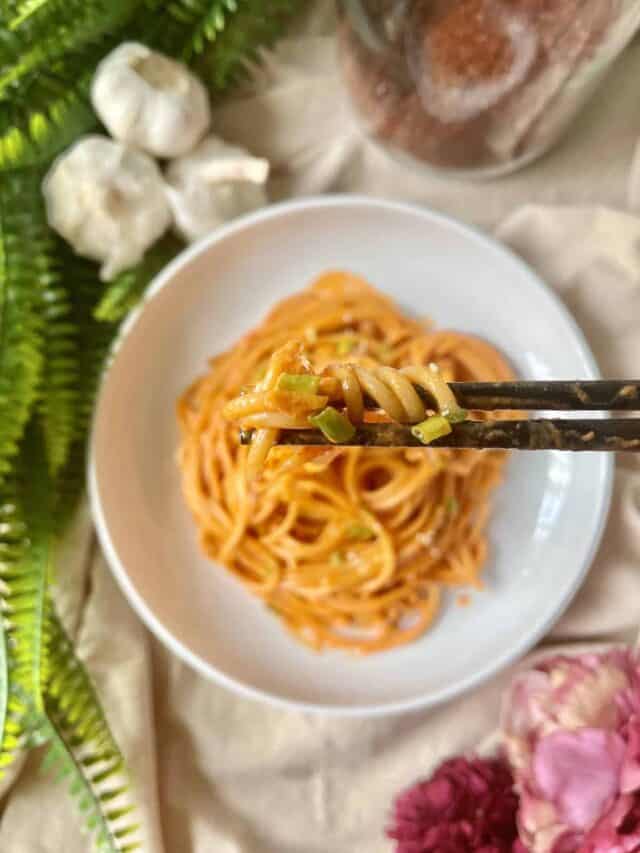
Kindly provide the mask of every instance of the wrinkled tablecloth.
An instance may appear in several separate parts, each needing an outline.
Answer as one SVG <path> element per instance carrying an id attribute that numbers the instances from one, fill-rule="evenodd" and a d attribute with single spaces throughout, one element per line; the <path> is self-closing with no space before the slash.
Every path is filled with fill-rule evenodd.
<path id="1" fill-rule="evenodd" d="M 87 509 L 82 509 L 61 554 L 57 596 L 80 653 L 93 674 L 115 734 L 127 757 L 137 791 L 145 851 L 152 853 L 383 853 L 392 849 L 382 832 L 393 794 L 429 771 L 445 755 L 474 747 L 495 727 L 499 697 L 509 673 L 436 710 L 370 720 L 340 719 L 286 712 L 242 699 L 207 681 L 170 655 L 142 626 L 114 584 L 93 537 Z M 540 162 L 512 176 L 492 183 L 465 183 L 420 175 L 396 164 L 361 138 L 348 107 L 335 63 L 332 4 L 319 2 L 257 70 L 251 87 L 215 111 L 214 129 L 273 161 L 273 198 L 331 191 L 353 191 L 420 202 L 491 230 L 520 254 L 556 289 L 583 328 L 606 376 L 636 376 L 640 362 L 640 214 L 640 102 L 636 93 L 640 70 L 640 42 L 632 44 L 564 142 Z M 613 507 L 602 545 L 583 589 L 545 642 L 569 649 L 581 643 L 633 639 L 640 621 L 640 459 L 628 455 L 617 460 Z M 0 850 L 4 853 L 79 853 L 90 848 L 64 791 L 37 770 L 41 755 L 36 751 L 17 763 L 1 784 Z"/>

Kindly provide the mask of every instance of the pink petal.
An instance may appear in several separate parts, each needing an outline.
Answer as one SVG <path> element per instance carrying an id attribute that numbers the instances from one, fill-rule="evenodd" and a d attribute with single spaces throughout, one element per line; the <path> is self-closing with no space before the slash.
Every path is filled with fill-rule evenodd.
<path id="1" fill-rule="evenodd" d="M 619 778 L 625 752 L 625 743 L 618 734 L 597 729 L 584 728 L 573 732 L 557 731 L 541 739 L 536 746 L 533 758 L 532 770 L 535 783 L 544 797 L 553 803 L 561 820 L 569 829 L 588 830 L 612 804 L 619 790 Z"/>
<path id="2" fill-rule="evenodd" d="M 621 796 L 605 816 L 604 815 L 590 831 L 579 849 L 579 853 L 636 853 L 640 848 L 640 830 L 639 826 L 628 828 L 623 835 L 619 831 L 623 823 L 632 812 L 634 808 L 634 798 L 627 796 Z"/>
<path id="3" fill-rule="evenodd" d="M 625 794 L 637 791 L 640 787 L 640 718 L 634 717 L 629 722 L 627 730 L 627 745 L 625 757 L 621 773 L 620 789 Z"/>

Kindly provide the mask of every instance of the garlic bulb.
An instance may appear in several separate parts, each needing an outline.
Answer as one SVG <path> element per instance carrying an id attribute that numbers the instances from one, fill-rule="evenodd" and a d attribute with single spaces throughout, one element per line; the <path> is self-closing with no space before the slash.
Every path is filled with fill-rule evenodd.
<path id="1" fill-rule="evenodd" d="M 251 156 L 245 149 L 227 144 L 221 140 L 211 136 L 203 140 L 191 154 L 173 161 L 166 171 L 167 193 L 173 213 L 176 230 L 186 241 L 195 241 L 228 220 L 267 204 L 267 198 L 264 188 L 269 172 L 269 161 Z"/>
<path id="2" fill-rule="evenodd" d="M 179 156 L 191 150 L 203 136 L 210 124 L 210 108 L 207 92 L 202 83 L 183 65 L 136 42 L 125 42 L 108 54 L 98 66 L 92 83 L 91 98 L 96 113 L 114 138 L 140 148 L 160 158 L 169 158 Z"/>
<path id="3" fill-rule="evenodd" d="M 83 138 L 54 162 L 42 184 L 49 225 L 69 242 L 78 254 L 102 262 L 100 276 L 107 282 L 120 272 L 136 264 L 147 250 L 162 234 L 171 223 L 171 212 L 167 201 L 161 174 L 156 164 L 148 155 L 102 136 L 93 135 Z"/>

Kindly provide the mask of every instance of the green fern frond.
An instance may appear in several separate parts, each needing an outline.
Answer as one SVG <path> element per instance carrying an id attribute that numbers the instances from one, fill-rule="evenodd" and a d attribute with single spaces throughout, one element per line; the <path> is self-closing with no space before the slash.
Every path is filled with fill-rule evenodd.
<path id="1" fill-rule="evenodd" d="M 57 240 L 56 250 L 62 272 L 69 294 L 72 320 L 76 329 L 78 351 L 81 369 L 77 386 L 79 418 L 76 423 L 75 440 L 84 439 L 92 416 L 96 392 L 108 352 L 117 329 L 117 325 L 98 321 L 94 316 L 104 285 L 99 281 L 97 265 L 91 261 L 77 256 L 63 240 Z"/>
<path id="2" fill-rule="evenodd" d="M 16 470 L 16 487 L 17 505 L 26 526 L 27 544 L 9 576 L 4 576 L 5 592 L 3 599 L 5 617 L 11 636 L 11 651 L 13 684 L 38 713 L 43 707 L 43 686 L 49 676 L 49 648 L 48 587 L 53 571 L 54 550 L 56 543 L 56 532 L 52 523 L 54 496 L 48 470 L 44 441 L 38 426 L 34 420 L 28 427 L 21 443 L 21 451 Z"/>
<path id="3" fill-rule="evenodd" d="M 104 322 L 118 322 L 136 305 L 144 293 L 149 283 L 172 258 L 182 249 L 184 244 L 176 238 L 169 234 L 152 247 L 145 255 L 143 260 L 135 268 L 125 271 L 115 278 L 107 287 L 94 312 L 94 317 L 98 320 Z"/>
<path id="4" fill-rule="evenodd" d="M 38 176 L 31 173 L 6 174 L 0 182 L 0 425 L 0 482 L 10 469 L 12 457 L 16 455 L 19 441 L 36 399 L 42 366 L 42 321 L 38 314 L 41 277 L 47 262 L 42 250 L 47 232 L 41 207 Z"/>
<path id="5" fill-rule="evenodd" d="M 81 51 L 66 55 L 58 61 L 48 64 L 46 69 L 31 74 L 9 89 L 0 100 L 0 170 L 47 165 L 54 156 L 66 148 L 81 135 L 99 126 L 90 103 L 89 92 L 96 59 L 117 44 L 117 37 L 106 37 L 99 44 L 90 46 Z"/>
<path id="6" fill-rule="evenodd" d="M 0 0 L 0 25 L 3 27 L 7 27 L 9 21 L 14 15 L 16 11 L 18 0 Z"/>
<path id="7" fill-rule="evenodd" d="M 107 34 L 112 34 L 132 17 L 139 2 L 135 0 L 27 0 L 18 7 L 17 14 L 9 23 L 9 30 L 0 42 L 0 96 L 30 73 L 40 70 L 44 70 L 60 57 L 80 50 L 99 41 Z"/>
<path id="8" fill-rule="evenodd" d="M 221 92 L 247 74 L 250 63 L 257 60 L 260 49 L 273 43 L 282 33 L 289 18 L 303 7 L 303 0 L 237 0 L 237 11 L 227 17 L 224 28 L 220 30 L 194 31 L 190 54 L 195 70 L 214 91 Z"/>
<path id="9" fill-rule="evenodd" d="M 4 626 L 0 621 L 0 773 L 2 772 L 2 768 L 12 762 L 18 745 L 14 733 L 9 730 L 9 687 L 10 683 L 8 651 L 8 640 Z M 0 514 L 3 509 L 0 505 Z"/>
<path id="10" fill-rule="evenodd" d="M 104 853 L 125 853 L 139 848 L 139 844 L 131 838 L 138 828 L 131 818 L 132 808 L 128 801 L 128 782 L 124 769 L 124 760 L 108 725 L 89 675 L 75 654 L 71 643 L 55 614 L 51 613 L 51 676 L 46 689 L 45 708 L 49 723 L 50 750 L 45 760 L 45 766 L 56 767 L 59 775 L 68 780 L 71 793 L 77 801 L 86 827 L 93 835 L 96 849 Z"/>
<path id="11" fill-rule="evenodd" d="M 157 12 L 155 24 L 141 23 L 138 18 L 131 26 L 143 30 L 137 36 L 152 46 L 196 66 L 205 79 L 217 92 L 221 92 L 243 74 L 249 61 L 254 59 L 260 47 L 270 43 L 281 33 L 288 18 L 302 6 L 303 0 L 172 0 L 168 5 L 162 0 L 147 0 L 147 13 L 153 21 L 153 12 Z"/>
<path id="12" fill-rule="evenodd" d="M 188 38 L 181 52 L 183 58 L 187 60 L 204 49 L 206 45 L 215 40 L 219 33 L 223 31 L 229 19 L 238 10 L 238 0 L 183 0 L 174 0 L 169 7 L 169 14 L 173 13 L 176 18 L 190 25 L 190 30 Z"/>
<path id="13" fill-rule="evenodd" d="M 190 43 L 194 32 L 202 27 L 207 19 L 212 20 L 215 16 L 222 24 L 226 9 L 233 11 L 235 0 L 169 0 L 146 0 L 145 8 L 132 24 L 136 37 L 158 50 L 165 52 L 178 58 L 186 58 L 186 54 L 190 53 Z"/>
<path id="14" fill-rule="evenodd" d="M 74 430 L 66 464 L 60 469 L 55 481 L 56 503 L 56 527 L 61 530 L 70 519 L 84 489 L 86 472 L 86 441 L 97 390 L 110 346 L 117 330 L 117 325 L 97 321 L 93 315 L 103 287 L 98 279 L 97 266 L 94 262 L 78 257 L 63 240 L 56 238 L 55 250 L 61 276 L 67 288 L 70 307 L 70 318 L 75 329 L 78 366 L 75 389 L 76 393 L 75 401 Z"/>
<path id="15" fill-rule="evenodd" d="M 54 477 L 67 460 L 70 446 L 76 434 L 76 423 L 78 419 L 78 383 L 82 368 L 78 352 L 76 327 L 72 320 L 70 300 L 66 284 L 59 281 L 59 273 L 51 271 L 44 276 L 41 298 L 41 315 L 44 321 L 44 360 L 41 391 L 39 401 L 39 409 L 50 472 Z"/>
<path id="16" fill-rule="evenodd" d="M 51 522 L 52 492 L 46 464 L 44 443 L 36 425 L 33 421 L 26 430 L 13 476 L 4 483 L 0 491 L 0 607 L 3 620 L 4 648 L 2 668 L 8 676 L 9 690 L 1 697 L 3 712 L 0 752 L 0 770 L 12 761 L 20 748 L 42 738 L 40 723 L 44 707 L 43 692 L 49 669 L 50 619 L 47 589 L 51 572 L 55 538 Z"/>
<path id="17" fill-rule="evenodd" d="M 93 71 L 84 74 L 73 84 L 65 84 L 53 76 L 43 75 L 33 80 L 17 100 L 0 104 L 0 172 L 18 168 L 44 165 L 82 135 L 97 127 L 97 121 L 89 101 L 88 92 Z M 37 105 L 38 101 L 43 102 L 42 106 Z"/>
<path id="18" fill-rule="evenodd" d="M 0 622 L 0 778 L 8 765 L 12 763 L 24 743 L 27 731 L 25 723 L 28 706 L 23 700 L 16 685 L 13 646 L 13 627 L 5 615 L 11 604 L 28 586 L 24 579 L 22 569 L 24 555 L 28 546 L 26 526 L 19 506 L 16 482 L 12 481 L 4 484 L 0 492 L 0 595 L 2 618 Z"/>

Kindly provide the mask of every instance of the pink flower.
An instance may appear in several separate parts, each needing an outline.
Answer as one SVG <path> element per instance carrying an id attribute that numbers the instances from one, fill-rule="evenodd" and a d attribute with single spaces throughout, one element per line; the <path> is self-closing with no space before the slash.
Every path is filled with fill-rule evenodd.
<path id="1" fill-rule="evenodd" d="M 551 658 L 515 679 L 505 699 L 502 723 L 506 749 L 521 800 L 518 815 L 520 838 L 535 853 L 640 853 L 640 661 L 628 650 L 616 650 L 598 655 Z"/>
<path id="2" fill-rule="evenodd" d="M 396 799 L 392 824 L 387 831 L 388 836 L 397 841 L 396 853 L 527 853 L 518 840 L 516 822 L 517 798 L 513 789 L 513 780 L 507 764 L 503 760 L 459 757 L 444 762 L 430 779 L 415 784 Z"/>

